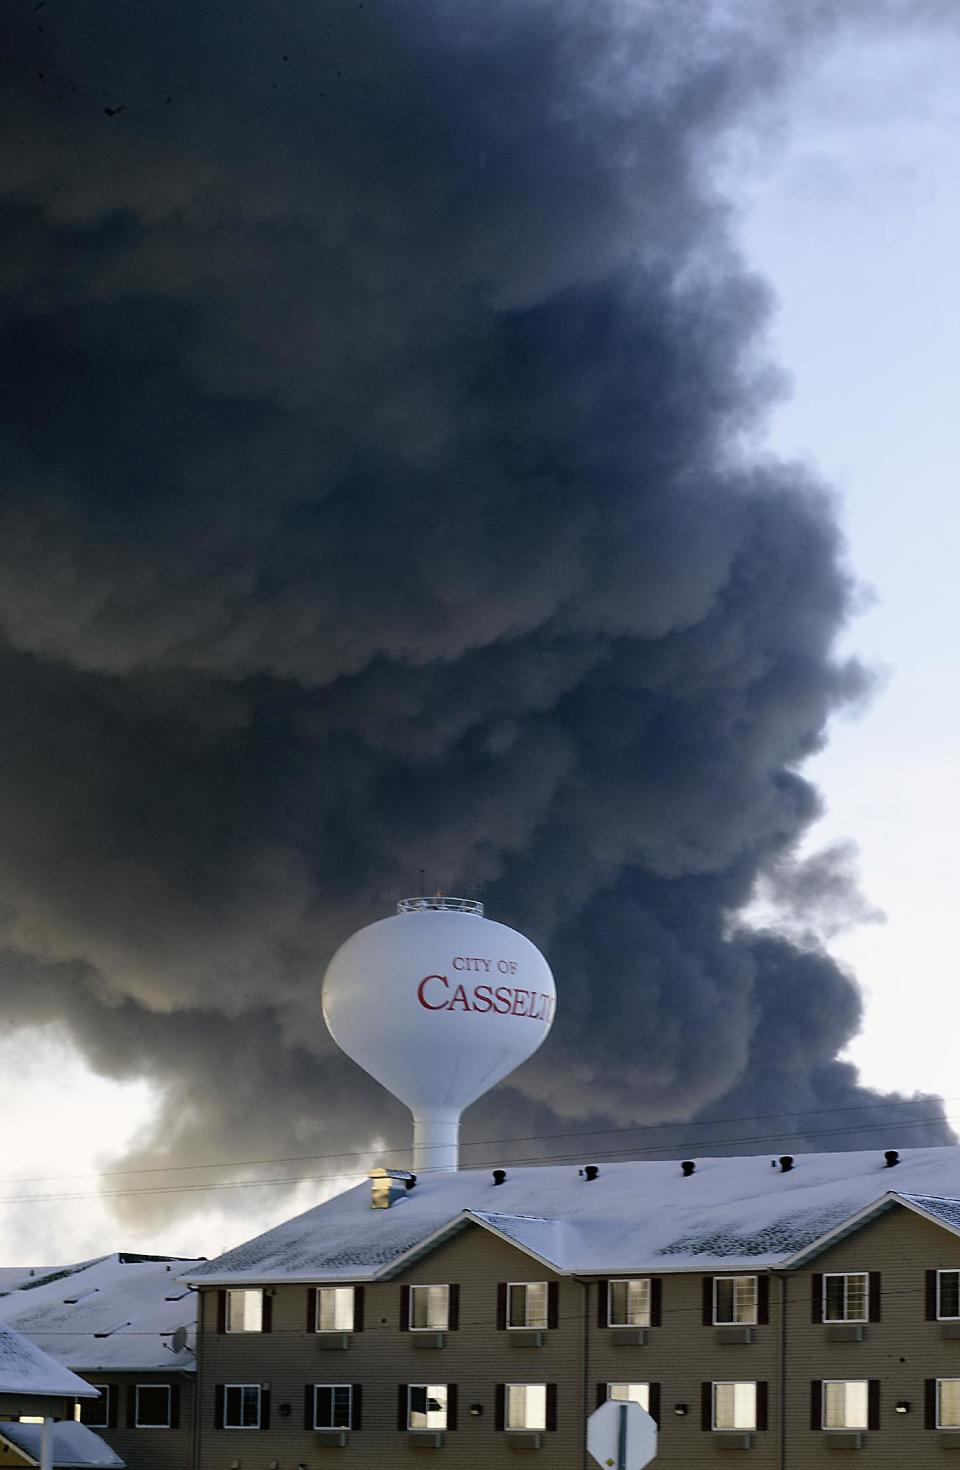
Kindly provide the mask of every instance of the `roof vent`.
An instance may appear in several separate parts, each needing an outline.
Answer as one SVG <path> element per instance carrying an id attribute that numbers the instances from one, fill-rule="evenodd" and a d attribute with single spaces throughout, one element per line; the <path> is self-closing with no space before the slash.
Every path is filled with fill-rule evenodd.
<path id="1" fill-rule="evenodd" d="M 793 1156 L 789 1155 L 784 1155 L 779 1158 L 779 1165 L 781 1173 L 789 1172 L 793 1169 L 795 1160 Z"/>
<path id="2" fill-rule="evenodd" d="M 900 1162 L 900 1156 L 898 1150 L 888 1150 L 884 1152 L 885 1167 L 890 1168 L 897 1166 Z"/>
<path id="3" fill-rule="evenodd" d="M 411 1189 L 416 1182 L 416 1176 L 407 1171 L 376 1168 L 368 1172 L 372 1190 L 371 1208 L 389 1208 L 407 1190 Z"/>
<path id="4" fill-rule="evenodd" d="M 689 1177 L 693 1175 L 696 1169 L 696 1163 L 692 1160 L 685 1160 L 681 1162 L 681 1169 L 683 1177 Z"/>
<path id="5" fill-rule="evenodd" d="M 496 1186 L 502 1185 L 505 1181 L 507 1176 L 505 1170 L 501 1168 L 498 1168 L 492 1171 L 493 1184 Z"/>
<path id="6" fill-rule="evenodd" d="M 599 1167 L 595 1165 L 585 1165 L 579 1172 L 581 1176 L 585 1178 L 586 1182 L 592 1182 L 599 1176 Z"/>

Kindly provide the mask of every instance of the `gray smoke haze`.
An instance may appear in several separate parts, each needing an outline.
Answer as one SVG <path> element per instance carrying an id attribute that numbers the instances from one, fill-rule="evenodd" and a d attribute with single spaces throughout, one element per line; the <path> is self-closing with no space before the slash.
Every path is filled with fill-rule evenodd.
<path id="1" fill-rule="evenodd" d="M 717 146 L 840 21 L 831 6 L 618 3 L 614 0 L 246 0 L 244 7 L 51 2 L 9 5 L 2 68 L 3 348 L 10 371 L 0 407 L 0 972 L 7 1025 L 61 1019 L 93 1066 L 109 1076 L 153 1079 L 168 1101 L 135 1164 L 344 1151 L 407 1135 L 406 1114 L 334 1049 L 319 1019 L 319 977 L 334 946 L 416 887 L 418 869 L 450 892 L 480 892 L 493 916 L 524 929 L 550 954 L 562 1000 L 549 1046 L 467 1119 L 477 1159 L 577 1151 L 576 1132 L 600 1150 L 739 1143 L 778 1128 L 796 1147 L 849 1146 L 861 1141 L 946 1142 L 939 1106 L 884 1108 L 838 1057 L 860 1021 L 858 989 L 813 940 L 739 930 L 734 919 L 764 874 L 799 906 L 854 904 L 844 859 L 798 872 L 793 855 L 820 802 L 802 771 L 837 708 L 864 697 L 865 673 L 833 652 L 855 598 L 827 491 L 805 470 L 743 452 L 779 384 L 761 350 L 769 294 L 740 262 L 711 172 Z M 903 21 L 895 6 L 841 6 L 843 24 Z M 190 1207 L 174 1197 L 135 1205 L 162 1213 Z"/>

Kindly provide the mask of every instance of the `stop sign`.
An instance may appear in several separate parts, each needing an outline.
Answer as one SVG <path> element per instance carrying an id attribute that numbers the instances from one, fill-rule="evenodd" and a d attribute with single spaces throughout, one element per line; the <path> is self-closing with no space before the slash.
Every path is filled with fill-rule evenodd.
<path id="1" fill-rule="evenodd" d="M 609 1400 L 590 1414 L 587 1423 L 587 1449 L 594 1461 L 606 1470 L 642 1470 L 656 1457 L 657 1443 L 657 1426 L 649 1414 L 637 1402 Z"/>

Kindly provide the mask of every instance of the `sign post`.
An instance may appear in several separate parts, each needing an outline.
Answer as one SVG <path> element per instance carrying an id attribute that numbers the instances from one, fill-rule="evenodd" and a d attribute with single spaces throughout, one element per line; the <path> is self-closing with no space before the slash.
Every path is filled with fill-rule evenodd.
<path id="1" fill-rule="evenodd" d="M 657 1449 L 657 1426 L 649 1414 L 635 1401 L 609 1400 L 589 1415 L 587 1422 L 587 1449 L 593 1460 L 605 1470 L 641 1470 L 655 1458 Z"/>

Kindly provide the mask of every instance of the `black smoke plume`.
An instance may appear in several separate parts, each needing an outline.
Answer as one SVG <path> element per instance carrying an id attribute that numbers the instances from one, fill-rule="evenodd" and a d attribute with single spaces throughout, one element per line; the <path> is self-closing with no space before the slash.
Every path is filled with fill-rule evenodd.
<path id="1" fill-rule="evenodd" d="M 832 6 L 717 7 L 698 0 L 238 0 L 237 5 L 9 2 L 2 68 L 5 387 L 0 404 L 0 923 L 4 1020 L 16 1028 L 58 1019 L 103 1074 L 152 1078 L 168 1102 L 134 1161 L 145 1164 L 346 1151 L 407 1136 L 406 1115 L 331 1047 L 318 1012 L 319 977 L 335 944 L 416 887 L 418 870 L 529 933 L 552 958 L 563 1001 L 549 1046 L 468 1120 L 476 1158 L 574 1154 L 585 1136 L 596 1153 L 685 1146 L 851 1146 L 898 1116 L 904 1143 L 947 1140 L 938 1106 L 885 1108 L 838 1056 L 860 1022 L 856 984 L 815 944 L 736 928 L 761 874 L 785 875 L 820 800 L 802 772 L 835 710 L 864 694 L 864 672 L 833 653 L 853 592 L 827 491 L 806 471 L 745 450 L 778 386 L 761 350 L 769 294 L 736 255 L 728 210 L 712 183 L 716 149 L 835 20 Z"/>

